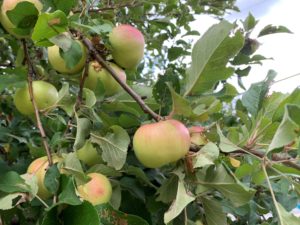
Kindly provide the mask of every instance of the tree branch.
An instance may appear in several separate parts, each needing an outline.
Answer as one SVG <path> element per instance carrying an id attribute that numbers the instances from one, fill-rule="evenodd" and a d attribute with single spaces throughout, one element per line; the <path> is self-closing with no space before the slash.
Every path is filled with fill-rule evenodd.
<path id="1" fill-rule="evenodd" d="M 28 74 L 27 78 L 28 86 L 30 97 L 34 110 L 37 126 L 39 130 L 42 140 L 43 145 L 46 152 L 49 164 L 50 167 L 53 163 L 53 162 L 50 149 L 47 141 L 47 137 L 44 130 L 40 117 L 38 108 L 34 97 L 33 90 L 33 86 L 32 84 L 35 74 L 34 68 L 32 63 L 30 57 L 26 40 L 24 39 L 22 39 L 23 48 L 26 62 L 27 62 L 28 68 Z"/>
<path id="2" fill-rule="evenodd" d="M 107 7 L 97 8 L 98 7 L 88 9 L 88 12 L 96 13 L 98 12 L 102 12 L 106 11 L 119 9 L 127 7 L 128 8 L 132 8 L 140 6 L 144 5 L 143 4 L 142 2 L 138 2 L 132 1 L 134 2 L 128 3 L 118 4 L 106 6 Z M 81 10 L 77 9 L 79 10 L 74 10 L 73 13 L 79 13 L 83 11 Z"/>
<path id="3" fill-rule="evenodd" d="M 291 158 L 282 157 L 277 154 L 273 154 L 272 157 L 272 161 L 270 162 L 280 162 L 290 167 L 300 170 L 300 165 L 291 161 L 293 159 Z M 246 149 L 248 150 L 242 149 L 244 150 L 239 150 L 235 151 L 235 153 L 237 152 L 246 153 L 244 152 L 255 155 L 261 159 L 263 159 L 265 157 L 265 153 L 257 151 L 258 150 Z"/>
<path id="4" fill-rule="evenodd" d="M 102 57 L 97 51 L 89 39 L 80 34 L 82 40 L 84 44 L 88 49 L 91 54 L 93 55 L 97 62 L 101 64 L 113 77 L 122 87 L 133 99 L 137 102 L 144 112 L 152 116 L 152 118 L 158 121 L 162 119 L 162 117 L 154 112 L 151 108 L 147 106 L 145 102 L 142 99 L 131 87 L 121 80 L 114 70 L 108 65 Z"/>

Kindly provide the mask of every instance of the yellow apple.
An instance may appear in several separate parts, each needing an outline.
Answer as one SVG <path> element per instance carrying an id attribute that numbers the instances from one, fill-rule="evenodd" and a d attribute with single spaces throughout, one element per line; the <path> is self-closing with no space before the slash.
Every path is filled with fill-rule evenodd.
<path id="1" fill-rule="evenodd" d="M 84 200 L 88 201 L 94 205 L 98 205 L 101 204 L 106 203 L 110 200 L 112 193 L 112 187 L 110 182 L 108 178 L 105 176 L 99 173 L 89 173 L 88 176 L 92 179 L 85 184 L 78 186 L 77 190 L 79 194 Z"/>
<path id="2" fill-rule="evenodd" d="M 85 82 L 85 87 L 86 87 L 92 90 L 95 90 L 97 85 L 98 79 L 100 79 L 102 83 L 105 90 L 105 95 L 110 96 L 115 94 L 121 91 L 123 89 L 122 88 L 119 84 L 106 69 L 103 68 L 98 62 L 94 61 L 91 61 L 89 65 L 89 71 L 88 76 Z M 108 63 L 116 73 L 123 82 L 126 82 L 126 73 L 120 67 L 113 63 Z"/>
<path id="3" fill-rule="evenodd" d="M 135 154 L 139 161 L 145 166 L 151 168 L 157 168 L 172 162 L 174 162 L 185 156 L 188 152 L 190 145 L 190 137 L 188 129 L 180 122 L 176 120 L 168 120 L 164 121 L 160 121 L 156 123 L 148 124 L 141 126 L 135 133 L 133 139 L 133 146 Z"/>
<path id="4" fill-rule="evenodd" d="M 32 86 L 33 84 L 33 93 L 35 101 L 39 110 L 47 109 L 48 108 L 52 106 L 57 102 L 58 98 L 58 92 L 56 88 L 51 84 L 47 82 L 43 81 L 33 81 Z M 30 99 L 29 89 L 27 84 L 26 86 L 17 90 L 14 97 L 14 103 L 16 107 L 22 114 L 26 115 L 30 115 L 34 113 L 34 108 Z"/>
<path id="5" fill-rule="evenodd" d="M 102 162 L 102 158 L 101 157 L 95 148 L 90 141 L 86 141 L 85 145 L 81 148 L 76 151 L 78 159 L 80 160 L 89 166 L 92 166 L 98 163 Z"/>
<path id="6" fill-rule="evenodd" d="M 45 174 L 46 176 L 47 169 L 49 165 L 48 161 L 47 156 L 46 156 L 35 159 L 31 164 L 30 164 L 27 170 L 27 173 L 36 175 L 37 179 L 38 188 L 38 192 L 37 194 L 40 198 L 45 199 L 47 199 L 51 197 L 52 195 L 47 189 L 44 184 Z M 52 156 L 53 162 L 53 163 L 57 163 L 62 161 L 62 159 L 55 155 Z"/>
<path id="7" fill-rule="evenodd" d="M 43 7 L 42 3 L 38 0 L 4 0 L 1 7 L 0 16 L 0 20 L 2 25 L 6 30 L 8 32 L 18 38 L 25 38 L 30 36 L 28 35 L 20 35 L 15 33 L 14 30 L 16 27 L 10 20 L 7 15 L 7 11 L 13 10 L 16 6 L 19 3 L 24 2 L 28 2 L 33 3 L 36 8 L 40 13 Z"/>
<path id="8" fill-rule="evenodd" d="M 49 47 L 48 48 L 48 59 L 53 68 L 57 71 L 64 74 L 74 74 L 80 72 L 83 68 L 84 67 L 87 55 L 86 49 L 83 44 L 79 41 L 77 40 L 76 42 L 80 45 L 82 52 L 82 56 L 79 62 L 72 68 L 68 68 L 66 63 L 64 59 L 62 58 L 60 54 L 60 50 L 58 46 L 56 45 Z"/>

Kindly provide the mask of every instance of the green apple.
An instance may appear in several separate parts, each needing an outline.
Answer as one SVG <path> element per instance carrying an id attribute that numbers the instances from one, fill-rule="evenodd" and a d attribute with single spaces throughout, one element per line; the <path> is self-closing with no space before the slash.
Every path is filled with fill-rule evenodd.
<path id="1" fill-rule="evenodd" d="M 191 143 L 195 144 L 196 145 L 204 145 L 208 143 L 207 139 L 204 134 L 205 128 L 200 126 L 192 126 L 194 127 L 190 127 L 189 130 L 191 138 Z"/>
<path id="2" fill-rule="evenodd" d="M 48 59 L 53 68 L 57 71 L 64 74 L 75 74 L 81 71 L 83 68 L 85 64 L 87 55 L 86 49 L 83 44 L 79 41 L 78 40 L 76 41 L 80 46 L 82 51 L 82 55 L 81 58 L 77 64 L 73 67 L 72 68 L 68 68 L 66 63 L 65 61 L 60 54 L 60 48 L 56 45 L 49 47 L 48 48 Z"/>
<path id="3" fill-rule="evenodd" d="M 38 188 L 38 192 L 37 194 L 40 198 L 45 199 L 47 199 L 51 197 L 52 195 L 47 189 L 44 184 L 45 174 L 46 176 L 47 169 L 49 165 L 48 161 L 47 156 L 46 156 L 35 159 L 31 164 L 30 164 L 27 170 L 27 173 L 30 174 L 36 175 L 37 179 Z M 53 163 L 57 163 L 62 161 L 62 159 L 55 155 L 52 156 Z"/>
<path id="4" fill-rule="evenodd" d="M 87 201 L 88 201 L 94 205 L 98 205 L 101 204 L 106 203 L 110 200 L 112 193 L 112 187 L 110 182 L 108 178 L 105 176 L 99 173 L 88 173 L 90 174 L 86 175 L 92 179 L 85 184 L 84 184 L 77 187 L 77 190 L 81 198 L 82 198 Z"/>
<path id="5" fill-rule="evenodd" d="M 118 26 L 113 29 L 109 36 L 109 40 L 112 47 L 112 56 L 115 62 L 120 66 L 127 69 L 135 69 L 138 65 L 142 59 L 144 55 L 145 40 L 143 34 L 137 29 L 130 25 L 124 24 Z"/>
<path id="6" fill-rule="evenodd" d="M 2 25 L 6 30 L 8 32 L 18 38 L 26 38 L 30 36 L 28 35 L 22 35 L 16 34 L 14 30 L 16 27 L 10 20 L 7 15 L 7 11 L 13 10 L 16 6 L 19 3 L 24 2 L 28 2 L 33 3 L 36 8 L 40 13 L 43 7 L 42 3 L 38 0 L 3 0 L 3 2 L 1 6 L 0 16 L 0 20 Z"/>
<path id="7" fill-rule="evenodd" d="M 190 137 L 188 129 L 180 122 L 176 120 L 172 120 L 160 121 L 156 123 L 148 124 L 142 126 L 138 129 L 134 135 L 133 140 L 133 146 L 135 154 L 139 161 L 145 166 L 151 168 L 157 168 L 172 162 L 174 162 L 185 156 L 188 152 L 190 145 Z"/>
<path id="8" fill-rule="evenodd" d="M 33 93 L 35 101 L 37 105 L 37 108 L 40 110 L 46 109 L 54 105 L 58 100 L 58 92 L 56 88 L 51 84 L 47 82 L 43 81 L 33 81 L 32 86 L 33 84 Z M 15 95 L 14 98 L 14 103 L 16 107 L 21 113 L 25 115 L 29 115 L 34 114 L 34 108 L 32 103 L 30 99 L 30 97 L 28 85 L 26 85 L 26 86 L 17 90 Z"/>
<path id="9" fill-rule="evenodd" d="M 95 148 L 90 141 L 86 141 L 85 145 L 81 148 L 76 151 L 78 159 L 80 160 L 89 166 L 92 166 L 98 163 L 102 162 L 102 160 L 101 156 L 100 156 Z"/>
<path id="10" fill-rule="evenodd" d="M 98 62 L 94 61 L 91 61 L 89 65 L 89 71 L 88 76 L 85 82 L 85 87 L 86 87 L 92 90 L 95 90 L 97 85 L 98 79 L 100 79 L 102 83 L 105 90 L 105 95 L 110 96 L 115 94 L 121 91 L 123 89 L 122 88 L 119 84 L 106 69 L 103 68 Z M 126 73 L 119 67 L 116 64 L 112 63 L 108 63 L 116 73 L 123 82 L 126 82 Z"/>

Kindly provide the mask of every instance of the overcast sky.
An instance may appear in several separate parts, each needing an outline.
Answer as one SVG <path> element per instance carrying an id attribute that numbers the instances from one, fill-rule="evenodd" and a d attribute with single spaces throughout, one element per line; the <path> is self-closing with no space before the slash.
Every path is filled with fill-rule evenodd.
<path id="1" fill-rule="evenodd" d="M 250 12 L 260 21 L 253 33 L 254 38 L 262 28 L 269 24 L 278 25 L 284 25 L 294 33 L 292 34 L 280 34 L 268 35 L 257 40 L 261 43 L 260 49 L 256 52 L 267 57 L 271 57 L 275 60 L 264 61 L 263 66 L 256 66 L 248 77 L 244 79 L 244 83 L 247 88 L 252 83 L 262 80 L 266 76 L 268 69 L 273 69 L 278 72 L 276 79 L 276 81 L 300 72 L 300 27 L 299 23 L 300 19 L 300 15 L 299 11 L 300 7 L 300 0 L 237 0 L 237 4 L 241 11 L 242 12 L 233 12 L 225 18 L 230 21 L 234 21 L 237 19 L 244 19 L 248 14 Z M 290 92 L 295 88 L 300 85 L 300 76 L 274 84 L 272 87 L 272 91 Z M 207 16 L 201 16 L 194 24 L 198 29 L 202 33 L 217 21 Z"/>

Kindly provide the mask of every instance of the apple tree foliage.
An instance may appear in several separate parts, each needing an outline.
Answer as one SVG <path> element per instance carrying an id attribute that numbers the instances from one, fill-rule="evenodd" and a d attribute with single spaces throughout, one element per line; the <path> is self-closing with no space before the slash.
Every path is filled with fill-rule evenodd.
<path id="1" fill-rule="evenodd" d="M 21 3 L 9 13 L 17 28 L 16 32 L 27 29 L 33 34 L 26 40 L 30 56 L 25 55 L 22 41 L 9 34 L 0 25 L 0 224 L 83 225 L 87 224 L 120 225 L 227 225 L 257 225 L 300 225 L 300 220 L 290 213 L 299 200 L 300 190 L 299 136 L 300 132 L 300 91 L 297 87 L 288 94 L 268 91 L 275 81 L 276 71 L 271 71 L 267 74 L 257 74 L 258 82 L 245 89 L 243 82 L 254 64 L 263 64 L 264 56 L 256 54 L 261 36 L 279 32 L 290 32 L 285 27 L 270 25 L 266 27 L 254 38 L 251 34 L 258 21 L 250 14 L 245 20 L 231 23 L 223 19 L 224 13 L 236 9 L 234 0 L 223 1 L 213 0 L 202 1 L 196 0 L 106 0 L 100 1 L 84 0 L 43 0 L 43 12 L 39 15 L 26 4 Z M 144 59 L 136 70 L 126 71 L 127 82 L 152 110 L 164 117 L 171 117 L 184 123 L 187 127 L 202 126 L 206 131 L 201 134 L 204 141 L 198 145 L 192 144 L 189 152 L 184 159 L 157 169 L 144 168 L 137 160 L 132 150 L 132 136 L 141 124 L 153 122 L 153 118 L 142 110 L 134 99 L 125 91 L 110 97 L 104 96 L 104 87 L 100 84 L 94 92 L 84 88 L 82 104 L 76 105 L 80 84 L 81 72 L 76 75 L 61 74 L 55 71 L 47 61 L 46 47 L 56 44 L 69 54 L 64 58 L 70 66 L 76 65 L 80 56 L 71 39 L 60 34 L 67 32 L 74 38 L 79 34 L 89 38 L 100 55 L 111 61 L 108 34 L 116 24 L 130 24 L 138 28 L 145 36 L 146 44 Z M 41 200 L 37 195 L 37 182 L 35 176 L 29 177 L 25 175 L 28 165 L 36 158 L 46 155 L 34 116 L 24 116 L 18 112 L 13 102 L 14 92 L 27 83 L 28 69 L 28 56 L 31 60 L 35 71 L 35 79 L 50 82 L 59 90 L 59 99 L 54 107 L 40 112 L 41 121 L 46 133 L 46 140 L 51 151 L 63 157 L 63 167 L 69 174 L 60 174 L 55 164 L 48 169 L 44 184 L 55 197 L 46 201 Z M 75 184 L 86 182 L 86 173 L 99 172 L 109 177 L 113 187 L 113 193 L 110 203 L 94 206 L 78 197 Z M 201 26 L 201 21 L 192 28 L 191 24 L 200 14 L 209 14 L 220 20 L 202 35 L 196 30 L 197 26 Z M 95 165 L 87 165 L 80 161 L 75 153 L 84 146 L 96 150 L 99 156 Z M 191 38 L 199 40 L 192 44 Z"/>

